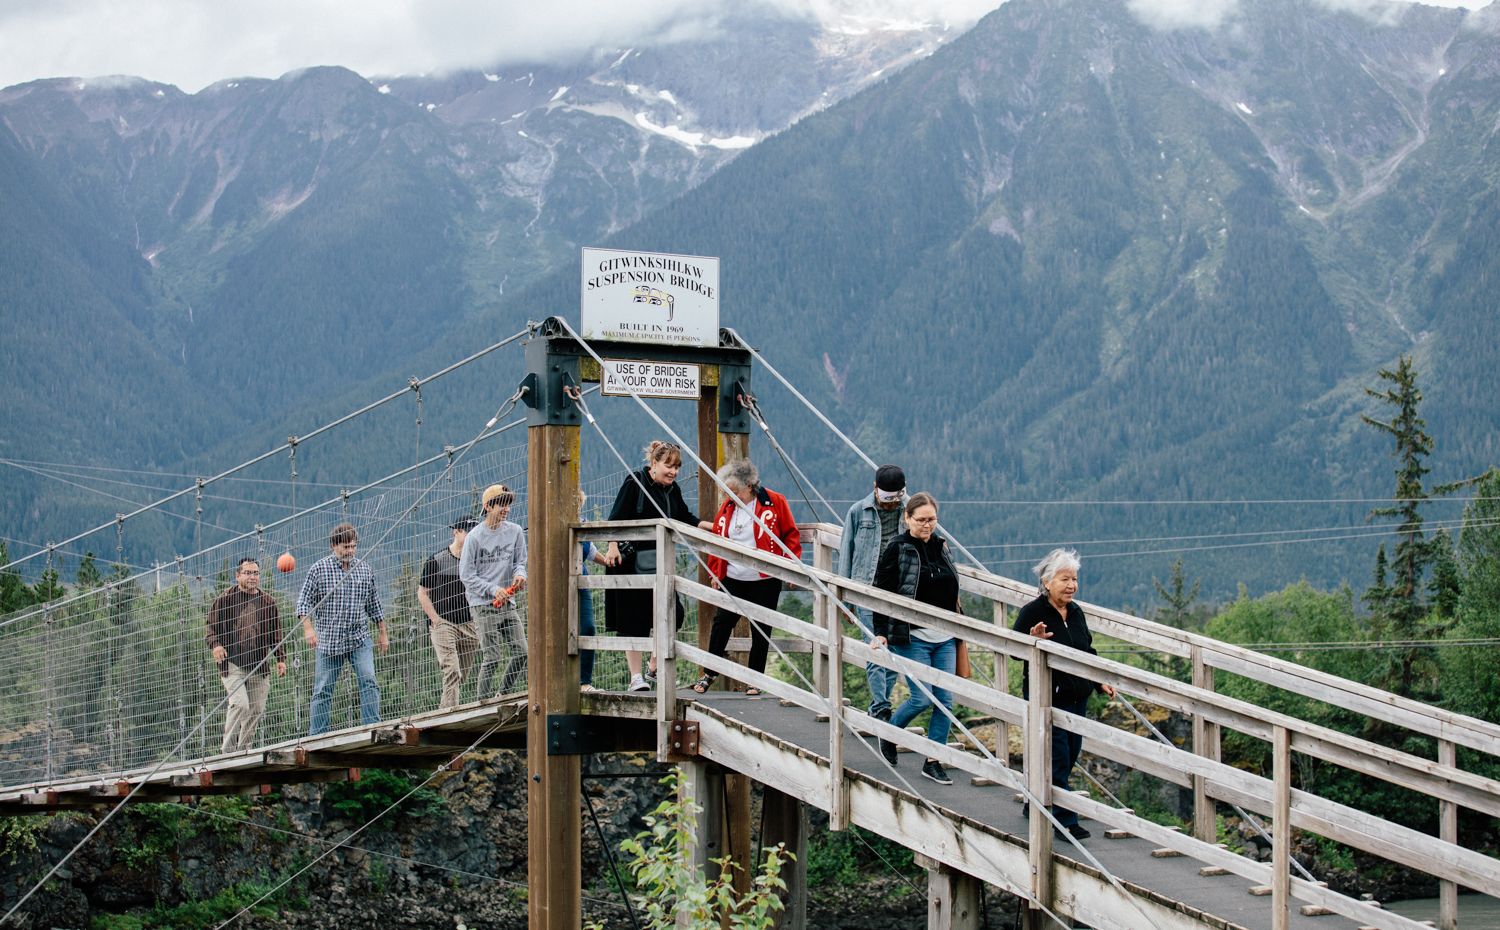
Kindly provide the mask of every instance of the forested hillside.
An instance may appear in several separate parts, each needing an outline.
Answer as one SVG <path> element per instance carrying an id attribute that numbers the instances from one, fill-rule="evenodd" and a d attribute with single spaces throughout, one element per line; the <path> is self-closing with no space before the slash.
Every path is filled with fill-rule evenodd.
<path id="1" fill-rule="evenodd" d="M 1421 373 L 1438 480 L 1476 473 L 1500 459 L 1494 292 L 1499 250 L 1500 15 L 1398 4 L 1368 17 L 1307 0 L 1246 4 L 1218 28 L 1153 29 L 1117 0 L 1013 0 L 932 55 L 755 146 L 676 201 L 593 243 L 721 256 L 725 317 L 877 457 L 906 462 L 914 483 L 954 502 L 943 519 L 1004 572 L 1015 574 L 1048 543 L 1083 541 L 1092 596 L 1145 602 L 1178 554 L 1216 597 L 1277 588 L 1298 578 L 1365 583 L 1373 541 L 1355 539 L 1375 498 L 1390 495 L 1388 448 L 1358 420 L 1377 369 L 1408 352 Z M 259 202 L 344 147 L 362 154 L 323 176 L 313 212 L 299 206 L 244 248 L 229 246 L 190 268 L 156 255 L 140 286 L 174 284 L 168 307 L 192 286 L 212 308 L 182 370 L 252 394 L 255 408 L 233 435 L 205 428 L 192 468 L 235 461 L 552 313 L 576 314 L 578 275 L 570 248 L 548 252 L 560 268 L 533 284 L 495 288 L 495 266 L 458 255 L 479 217 L 502 240 L 531 232 L 523 201 L 511 213 L 465 182 L 432 122 L 333 71 L 251 93 L 285 96 L 314 79 L 343 86 L 360 117 L 303 128 L 318 143 L 290 161 L 282 144 L 244 162 Z M 863 467 L 761 374 L 762 397 L 786 444 L 830 497 L 848 500 L 869 487 Z M 514 356 L 464 388 L 428 397 L 424 435 L 461 442 L 520 378 Z M 318 454 L 372 477 L 411 457 L 411 410 Z M 642 420 L 613 417 L 623 445 L 645 437 Z M 1201 502 L 1348 500 L 1352 503 L 1207 505 Z M 1269 546 L 1294 527 L 1322 541 Z M 592 190 L 562 174 L 557 191 Z M 618 468 L 595 448 L 591 468 Z"/>

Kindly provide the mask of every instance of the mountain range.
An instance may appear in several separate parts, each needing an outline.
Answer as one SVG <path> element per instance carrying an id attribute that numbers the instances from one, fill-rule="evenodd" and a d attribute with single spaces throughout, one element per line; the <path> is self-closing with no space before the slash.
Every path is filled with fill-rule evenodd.
<path id="1" fill-rule="evenodd" d="M 141 82 L 41 82 L 0 93 L 0 191 L 24 207 L 0 221 L 0 302 L 18 339 L 1 367 L 24 414 L 0 454 L 21 459 L 72 456 L 158 464 L 274 446 L 289 418 L 342 409 L 350 392 L 438 366 L 532 319 L 577 307 L 579 243 L 721 256 L 726 317 L 876 457 L 904 461 L 916 482 L 954 501 L 943 519 L 1010 575 L 1051 541 L 1077 541 L 1102 593 L 1142 602 L 1178 554 L 1214 595 L 1297 580 L 1365 582 L 1374 542 L 1346 539 L 1393 484 L 1387 446 L 1359 420 L 1378 369 L 1409 353 L 1420 371 L 1438 481 L 1500 462 L 1494 288 L 1500 252 L 1500 6 L 1468 12 L 1411 5 L 1275 0 L 1239 5 L 1213 27 L 1165 28 L 1119 0 L 1011 0 L 959 37 L 906 31 L 852 63 L 804 23 L 785 41 L 744 26 L 719 41 L 778 63 L 744 73 L 619 49 L 576 67 L 369 80 L 332 68 L 261 82 L 224 82 L 193 96 Z M 783 439 L 831 496 L 850 498 L 868 486 L 834 441 L 762 378 L 767 410 L 784 411 Z M 27 532 L 67 510 L 56 490 L 9 493 L 0 519 Z M 433 414 L 434 430 L 493 410 L 489 392 Z M 1321 542 L 1266 546 L 1289 526 L 1322 530 Z"/>

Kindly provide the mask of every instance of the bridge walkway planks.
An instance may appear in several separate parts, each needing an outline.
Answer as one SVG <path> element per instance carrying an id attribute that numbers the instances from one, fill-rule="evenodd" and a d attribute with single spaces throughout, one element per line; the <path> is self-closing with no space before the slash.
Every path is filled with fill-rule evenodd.
<path id="1" fill-rule="evenodd" d="M 1082 842 L 1106 869 L 1128 887 L 1160 899 L 1178 902 L 1206 917 L 1202 925 L 1271 930 L 1271 897 L 1250 894 L 1251 883 L 1235 875 L 1201 876 L 1199 862 L 1187 857 L 1152 858 L 1152 845 L 1140 838 L 1106 839 L 1101 825 L 1091 824 L 1094 836 Z M 773 735 L 827 763 L 829 725 L 804 708 L 783 705 L 773 697 L 749 697 L 733 692 L 712 692 L 701 696 L 688 691 L 680 695 L 688 702 L 687 717 L 694 717 L 694 704 L 742 725 L 747 731 Z M 995 828 L 1024 849 L 1028 827 L 1012 788 L 996 785 L 975 786 L 967 773 L 956 772 L 953 786 L 938 785 L 920 776 L 921 760 L 908 753 L 899 755 L 898 770 L 920 794 L 942 810 Z M 906 798 L 912 797 L 856 733 L 844 737 L 845 769 Z M 1292 930 L 1356 930 L 1358 923 L 1338 915 L 1308 916 L 1294 908 L 1289 918 Z M 1071 845 L 1059 839 L 1055 854 L 1061 866 L 1093 871 Z M 712 760 L 713 747 L 706 744 L 699 752 Z"/>

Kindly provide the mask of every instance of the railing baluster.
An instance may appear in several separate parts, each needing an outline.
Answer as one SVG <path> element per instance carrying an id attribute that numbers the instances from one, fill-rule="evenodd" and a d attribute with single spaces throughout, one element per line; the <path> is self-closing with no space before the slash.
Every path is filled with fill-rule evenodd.
<path id="1" fill-rule="evenodd" d="M 1215 801 L 1208 794 L 1205 776 L 1195 775 L 1192 780 L 1193 792 L 1193 836 L 1202 841 L 1212 843 L 1217 841 L 1217 822 Z M 1206 719 L 1200 711 L 1194 711 L 1192 718 L 1193 753 L 1213 761 L 1220 761 L 1220 729 L 1218 724 Z M 1204 662 L 1202 647 L 1196 644 L 1191 647 L 1192 685 L 1208 691 L 1214 690 L 1214 670 Z"/>
<path id="2" fill-rule="evenodd" d="M 1030 890 L 1035 903 L 1051 908 L 1053 832 L 1044 808 L 1051 801 L 1052 709 L 1052 674 L 1044 651 L 1035 642 L 1031 648 L 1028 663 L 1028 702 L 1024 733 L 1024 769 L 1031 802 L 1028 827 L 1030 866 Z"/>
<path id="3" fill-rule="evenodd" d="M 1442 930 L 1456 930 L 1458 923 L 1458 888 L 1456 883 L 1442 879 L 1439 884 L 1439 925 Z M 1440 838 L 1445 842 L 1456 844 L 1458 840 L 1458 804 L 1444 800 L 1440 802 Z M 1456 744 L 1448 740 L 1440 740 L 1438 744 L 1438 761 L 1442 766 L 1457 767 Z"/>
<path id="4" fill-rule="evenodd" d="M 1290 732 L 1286 727 L 1276 726 L 1273 732 L 1273 780 L 1272 893 L 1272 930 L 1288 930 L 1290 923 L 1290 865 L 1292 836 L 1291 813 L 1291 763 Z"/>
<path id="5" fill-rule="evenodd" d="M 656 715 L 658 734 L 658 759 L 667 762 L 671 724 L 676 716 L 675 621 L 675 538 L 664 522 L 656 527 L 657 566 L 653 592 L 653 626 L 654 648 L 657 664 Z"/>
<path id="6" fill-rule="evenodd" d="M 844 766 L 843 738 L 844 732 L 843 682 L 843 641 L 839 613 L 832 601 L 825 596 L 822 626 L 828 638 L 827 657 L 826 693 L 830 704 L 829 722 L 830 774 L 831 783 L 829 829 L 835 831 L 843 830 L 848 826 L 849 815 Z"/>

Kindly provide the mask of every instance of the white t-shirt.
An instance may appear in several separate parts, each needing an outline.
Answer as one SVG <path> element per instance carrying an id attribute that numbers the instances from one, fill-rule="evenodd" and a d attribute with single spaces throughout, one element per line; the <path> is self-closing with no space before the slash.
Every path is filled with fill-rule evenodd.
<path id="1" fill-rule="evenodd" d="M 732 513 L 728 529 L 728 539 L 751 548 L 755 548 L 755 527 L 753 513 L 750 506 L 737 504 Z M 728 578 L 740 581 L 750 581 L 759 580 L 761 574 L 756 567 L 746 567 L 730 560 L 726 573 Z"/>

